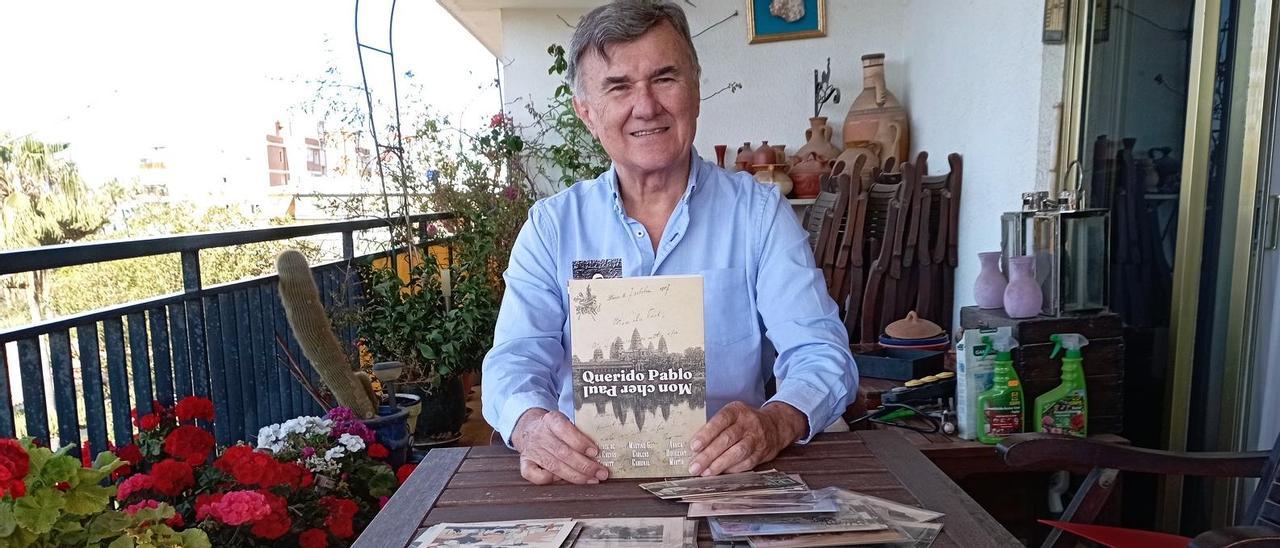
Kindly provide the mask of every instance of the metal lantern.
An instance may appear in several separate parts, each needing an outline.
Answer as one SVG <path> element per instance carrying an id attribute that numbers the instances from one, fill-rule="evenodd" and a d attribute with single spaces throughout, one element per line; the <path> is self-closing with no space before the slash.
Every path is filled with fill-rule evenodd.
<path id="1" fill-rule="evenodd" d="M 1024 210 L 1002 214 L 1002 248 L 1004 260 L 1011 256 L 1028 255 L 1036 257 L 1036 276 L 1044 295 L 1042 315 L 1056 316 L 1103 311 L 1108 305 L 1109 259 L 1109 209 L 1074 209 L 1074 200 L 1065 195 L 1058 201 L 1049 200 L 1047 192 L 1023 194 Z"/>

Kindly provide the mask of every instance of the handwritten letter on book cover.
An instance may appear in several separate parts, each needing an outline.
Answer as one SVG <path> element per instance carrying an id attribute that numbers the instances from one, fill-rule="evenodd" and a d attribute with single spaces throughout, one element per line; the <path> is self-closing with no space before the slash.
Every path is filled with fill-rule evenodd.
<path id="1" fill-rule="evenodd" d="M 692 456 L 688 442 L 706 420 L 703 291 L 702 276 L 663 276 L 574 280 L 569 281 L 575 424 L 598 444 L 601 451 L 597 459 L 611 470 L 611 477 L 626 478 L 687 476 Z"/>

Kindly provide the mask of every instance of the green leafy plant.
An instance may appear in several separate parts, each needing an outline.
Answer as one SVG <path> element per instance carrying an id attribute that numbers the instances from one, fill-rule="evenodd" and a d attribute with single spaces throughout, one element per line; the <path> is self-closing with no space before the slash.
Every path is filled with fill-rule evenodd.
<path id="1" fill-rule="evenodd" d="M 445 292 L 442 280 L 446 270 L 432 257 L 416 260 L 404 278 L 395 269 L 366 267 L 360 271 L 366 296 L 358 312 L 357 326 L 361 344 L 377 361 L 401 361 L 407 366 L 400 383 L 419 386 L 428 392 L 434 392 L 444 382 L 478 367 L 491 344 L 498 303 L 487 275 L 485 261 L 492 253 L 492 242 L 479 233 L 464 231 L 456 235 L 454 268 L 447 270 L 452 290 Z"/>

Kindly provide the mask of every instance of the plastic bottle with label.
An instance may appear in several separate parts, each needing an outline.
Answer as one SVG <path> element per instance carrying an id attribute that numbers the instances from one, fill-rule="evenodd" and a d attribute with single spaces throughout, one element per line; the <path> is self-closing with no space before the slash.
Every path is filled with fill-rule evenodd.
<path id="1" fill-rule="evenodd" d="M 1050 340 L 1056 344 L 1050 357 L 1056 357 L 1064 348 L 1066 352 L 1062 359 L 1061 376 L 1061 384 L 1035 399 L 1034 409 L 1037 432 L 1072 435 L 1079 437 L 1087 437 L 1088 413 L 1088 402 L 1081 349 L 1088 344 L 1088 340 L 1082 335 L 1071 333 L 1051 335 Z"/>
<path id="2" fill-rule="evenodd" d="M 988 347 L 996 349 L 997 355 L 994 363 L 993 386 L 979 395 L 976 410 L 978 414 L 977 421 L 977 440 L 983 443 L 996 444 L 1009 435 L 1023 432 L 1024 394 L 1020 381 L 1012 365 L 1011 350 L 1018 346 L 1018 342 L 1008 335 L 998 335 L 988 341 Z"/>

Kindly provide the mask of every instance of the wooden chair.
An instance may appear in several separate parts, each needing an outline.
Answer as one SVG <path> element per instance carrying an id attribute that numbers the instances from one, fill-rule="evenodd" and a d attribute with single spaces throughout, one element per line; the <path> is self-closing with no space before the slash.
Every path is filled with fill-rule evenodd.
<path id="1" fill-rule="evenodd" d="M 899 308 L 898 278 L 889 274 L 895 269 L 901 273 L 901 259 L 904 246 L 906 222 L 910 203 L 913 197 L 913 188 L 904 182 L 903 173 L 877 173 L 868 191 L 865 225 L 865 239 L 868 251 L 875 254 L 871 259 L 858 321 L 860 343 L 874 343 L 885 326 L 898 318 L 892 318 L 893 311 Z"/>
<path id="2" fill-rule="evenodd" d="M 1178 453 L 1111 444 L 1063 436 L 1040 434 L 1018 434 L 1005 439 L 996 447 L 1006 464 L 1014 468 L 1051 469 L 1078 469 L 1088 466 L 1091 470 L 1060 519 L 1065 522 L 1089 524 L 1097 517 L 1114 487 L 1119 471 L 1166 475 L 1170 474 L 1209 477 L 1240 477 L 1261 478 L 1238 525 L 1206 532 L 1195 538 L 1190 545 L 1197 547 L 1255 547 L 1280 546 L 1280 436 L 1270 452 L 1228 453 Z M 1075 541 L 1055 529 L 1043 543 L 1042 548 L 1071 546 Z"/>
<path id="3" fill-rule="evenodd" d="M 893 311 L 893 316 L 902 317 L 913 309 L 921 316 L 937 323 L 949 333 L 953 308 L 953 291 L 954 271 L 958 263 L 957 242 L 959 197 L 962 177 L 962 161 L 960 155 L 953 153 L 948 156 L 950 172 L 940 175 L 928 175 L 928 153 L 922 151 L 914 164 L 906 164 L 903 170 L 906 182 L 914 188 L 915 196 L 911 203 L 905 248 L 902 258 L 902 272 L 893 273 L 900 278 L 906 278 L 907 282 L 900 284 L 899 308 Z"/>

